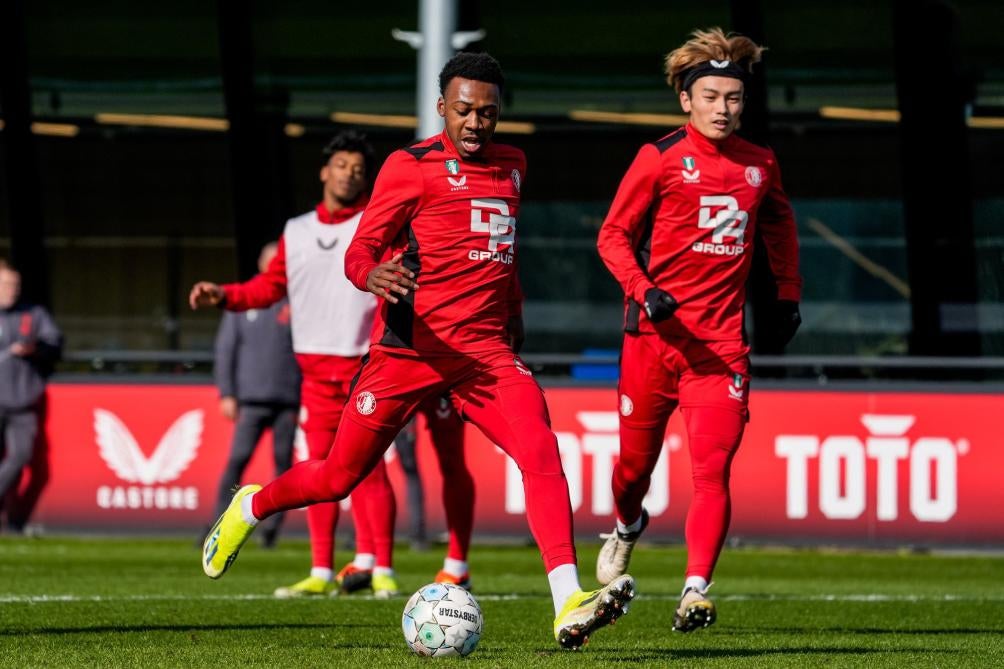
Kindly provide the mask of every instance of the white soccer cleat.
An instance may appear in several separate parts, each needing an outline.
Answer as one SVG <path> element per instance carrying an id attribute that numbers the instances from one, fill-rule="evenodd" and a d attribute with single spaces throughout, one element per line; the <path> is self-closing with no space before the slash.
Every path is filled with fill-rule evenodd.
<path id="1" fill-rule="evenodd" d="M 599 583 L 605 585 L 627 572 L 632 552 L 641 534 L 645 529 L 649 521 L 649 514 L 643 508 L 641 518 L 641 526 L 638 531 L 630 533 L 621 533 L 616 528 L 609 534 L 601 534 L 600 537 L 606 540 L 599 553 L 596 565 L 596 576 Z"/>
<path id="2" fill-rule="evenodd" d="M 695 587 L 688 587 L 684 591 L 677 609 L 674 614 L 673 630 L 681 632 L 688 632 L 707 627 L 714 623 L 716 619 L 716 609 L 714 604 L 707 596 L 707 589 L 701 590 Z"/>

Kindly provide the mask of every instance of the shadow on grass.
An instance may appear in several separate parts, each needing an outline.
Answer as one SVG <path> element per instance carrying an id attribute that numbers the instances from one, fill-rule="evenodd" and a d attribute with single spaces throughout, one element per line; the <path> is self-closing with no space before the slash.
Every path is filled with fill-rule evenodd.
<path id="1" fill-rule="evenodd" d="M 998 636 L 1004 636 L 1004 630 L 991 628 L 919 629 L 915 628 L 905 629 L 846 627 L 803 627 L 799 628 L 785 627 L 729 627 L 728 632 L 734 634 L 752 634 L 756 635 L 766 633 L 797 633 L 801 634 L 810 633 L 840 634 L 889 635 L 969 635 L 975 634 Z"/>
<path id="2" fill-rule="evenodd" d="M 916 653 L 916 649 L 897 649 L 854 647 L 840 647 L 818 648 L 793 647 L 793 648 L 747 649 L 732 648 L 696 649 L 667 648 L 657 649 L 632 650 L 613 648 L 596 648 L 583 650 L 583 657 L 594 656 L 598 661 L 608 657 L 610 663 L 655 661 L 717 659 L 766 658 L 774 656 L 790 656 L 807 655 L 832 656 L 836 657 L 841 655 L 856 656 Z M 558 649 L 537 652 L 540 656 L 563 655 L 569 652 Z M 955 650 L 927 650 L 926 653 L 955 654 Z M 507 655 L 503 652 L 493 654 L 499 661 L 504 660 Z M 479 654 L 479 658 L 484 657 L 486 654 Z"/>
<path id="3" fill-rule="evenodd" d="M 340 622 L 336 625 L 325 623 L 287 623 L 243 624 L 237 623 L 226 625 L 126 625 L 79 627 L 63 627 L 41 628 L 0 629 L 0 636 L 49 635 L 75 635 L 113 633 L 179 632 L 188 633 L 226 631 L 243 631 L 256 632 L 260 631 L 303 630 L 317 629 L 322 630 L 336 628 L 350 628 L 361 630 L 368 628 L 382 629 L 386 626 L 379 624 L 364 624 L 345 622 Z"/>

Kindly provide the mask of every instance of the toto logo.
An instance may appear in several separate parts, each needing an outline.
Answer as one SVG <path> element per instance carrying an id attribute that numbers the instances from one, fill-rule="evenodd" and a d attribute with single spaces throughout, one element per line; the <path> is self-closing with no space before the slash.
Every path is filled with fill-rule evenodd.
<path id="1" fill-rule="evenodd" d="M 203 429 L 204 413 L 201 409 L 189 411 L 177 418 L 161 438 L 154 451 L 149 457 L 145 456 L 129 428 L 112 412 L 99 408 L 94 410 L 94 432 L 100 455 L 110 469 L 122 480 L 133 485 L 101 486 L 97 492 L 97 503 L 100 508 L 131 509 L 177 509 L 194 510 L 198 508 L 198 488 L 157 485 L 173 482 L 186 470 L 197 455 Z"/>
<path id="2" fill-rule="evenodd" d="M 575 417 L 581 429 L 575 432 L 556 431 L 560 457 L 569 489 L 569 496 L 573 513 L 583 507 L 587 479 L 592 481 L 587 509 L 594 516 L 608 516 L 614 512 L 614 499 L 610 483 L 614 466 L 619 455 L 620 448 L 618 411 L 575 411 Z M 658 517 L 670 507 L 670 454 L 680 452 L 683 443 L 679 434 L 671 433 L 667 436 L 651 477 L 651 485 L 644 499 L 644 506 L 651 517 Z M 508 514 L 520 514 L 525 512 L 525 498 L 522 473 L 511 458 L 506 458 L 505 509 Z"/>
<path id="3" fill-rule="evenodd" d="M 880 521 L 895 521 L 901 514 L 898 503 L 901 484 L 908 486 L 909 511 L 916 520 L 930 522 L 946 522 L 956 514 L 958 506 L 958 458 L 970 452 L 968 439 L 953 441 L 945 437 L 923 436 L 911 439 L 906 435 L 915 422 L 915 416 L 864 414 L 859 418 L 869 433 L 865 439 L 852 435 L 778 435 L 775 440 L 775 454 L 787 461 L 786 512 L 789 519 L 803 519 L 809 515 L 809 461 L 818 460 L 818 507 L 823 516 L 830 519 L 856 519 L 866 512 L 867 459 L 875 461 L 875 518 Z M 908 479 L 900 483 L 899 461 L 908 462 Z"/>

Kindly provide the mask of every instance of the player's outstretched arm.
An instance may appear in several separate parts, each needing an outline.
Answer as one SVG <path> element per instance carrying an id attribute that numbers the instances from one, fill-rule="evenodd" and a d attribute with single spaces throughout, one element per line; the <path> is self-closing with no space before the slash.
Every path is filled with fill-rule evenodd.
<path id="1" fill-rule="evenodd" d="M 205 281 L 200 281 L 195 284 L 190 291 L 189 300 L 189 304 L 192 309 L 196 310 L 201 307 L 216 306 L 223 300 L 224 292 L 222 288 L 217 284 Z"/>
<path id="2" fill-rule="evenodd" d="M 387 300 L 393 304 L 397 304 L 399 300 L 398 295 L 405 296 L 411 291 L 419 288 L 418 284 L 414 282 L 415 274 L 402 265 L 403 253 L 398 253 L 388 261 L 379 264 L 368 273 L 366 283 L 367 290 L 372 293 Z"/>

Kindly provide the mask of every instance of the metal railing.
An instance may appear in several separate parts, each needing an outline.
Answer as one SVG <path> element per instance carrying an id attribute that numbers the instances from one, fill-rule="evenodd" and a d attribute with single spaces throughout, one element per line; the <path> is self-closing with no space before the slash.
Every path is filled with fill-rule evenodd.
<path id="1" fill-rule="evenodd" d="M 961 357 L 941 356 L 921 357 L 899 356 L 805 355 L 752 355 L 751 360 L 753 377 L 796 379 L 824 383 L 839 379 L 855 380 L 940 381 L 1004 381 L 1004 357 Z M 212 370 L 213 352 L 206 350 L 177 351 L 171 350 L 76 350 L 66 352 L 59 368 L 60 374 L 71 375 L 90 374 L 179 376 L 190 375 L 208 375 Z M 527 353 L 521 356 L 525 363 L 541 376 L 601 381 L 615 378 L 619 359 L 616 353 L 609 354 Z"/>

